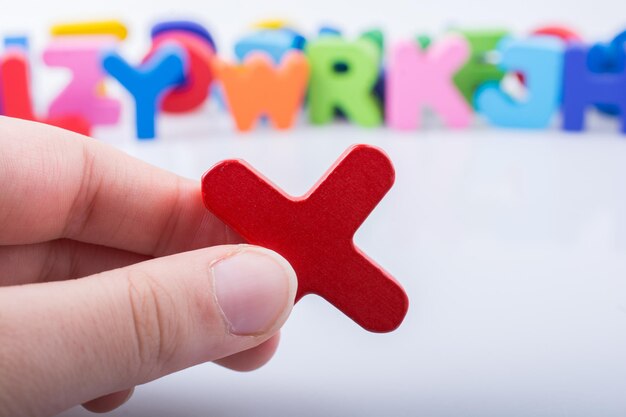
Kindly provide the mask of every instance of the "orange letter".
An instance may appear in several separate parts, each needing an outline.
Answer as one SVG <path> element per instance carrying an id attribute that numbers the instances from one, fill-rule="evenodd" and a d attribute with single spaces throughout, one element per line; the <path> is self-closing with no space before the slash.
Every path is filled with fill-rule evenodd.
<path id="1" fill-rule="evenodd" d="M 268 116 L 274 126 L 279 129 L 287 129 L 292 126 L 301 107 L 306 90 L 309 74 L 309 68 L 307 60 L 301 52 L 293 51 L 285 55 L 279 67 L 275 68 L 269 57 L 261 53 L 253 53 L 245 61 L 243 65 L 235 65 L 217 61 L 216 68 L 217 78 L 222 82 L 226 100 L 237 127 L 241 131 L 247 131 L 252 129 L 257 119 L 263 116 Z"/>

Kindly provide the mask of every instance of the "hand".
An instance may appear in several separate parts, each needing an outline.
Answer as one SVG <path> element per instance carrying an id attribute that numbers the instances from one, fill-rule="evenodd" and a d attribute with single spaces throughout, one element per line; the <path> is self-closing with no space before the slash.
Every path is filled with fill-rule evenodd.
<path id="1" fill-rule="evenodd" d="M 107 412 L 126 402 L 135 386 L 196 364 L 212 361 L 239 371 L 253 370 L 269 360 L 277 347 L 279 330 L 293 307 L 297 284 L 294 271 L 285 260 L 270 250 L 238 244 L 241 239 L 202 207 L 199 183 L 187 180 L 134 159 L 95 140 L 39 124 L 0 117 L 0 416 L 52 415 L 81 403 L 90 411 Z"/>

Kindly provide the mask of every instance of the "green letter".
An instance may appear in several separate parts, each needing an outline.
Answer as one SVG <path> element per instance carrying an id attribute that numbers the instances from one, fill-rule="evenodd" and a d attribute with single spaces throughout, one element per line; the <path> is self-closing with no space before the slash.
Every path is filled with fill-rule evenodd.
<path id="1" fill-rule="evenodd" d="M 454 77 L 454 81 L 457 87 L 471 106 L 475 108 L 474 99 L 474 94 L 478 87 L 484 83 L 491 81 L 499 82 L 503 78 L 504 74 L 495 63 L 491 62 L 487 59 L 487 53 L 495 51 L 500 40 L 507 36 L 508 32 L 504 30 L 494 30 L 484 31 L 479 30 L 475 31 L 457 31 L 460 35 L 464 36 L 470 45 L 471 53 L 467 63 L 461 68 Z"/>
<path id="2" fill-rule="evenodd" d="M 380 52 L 370 39 L 361 39 L 351 42 L 338 37 L 323 37 L 309 44 L 306 49 L 311 70 L 309 94 L 309 109 L 311 122 L 315 124 L 325 124 L 332 121 L 337 108 L 341 110 L 349 120 L 363 126 L 379 126 L 382 122 L 381 106 L 373 92 L 379 73 Z"/>

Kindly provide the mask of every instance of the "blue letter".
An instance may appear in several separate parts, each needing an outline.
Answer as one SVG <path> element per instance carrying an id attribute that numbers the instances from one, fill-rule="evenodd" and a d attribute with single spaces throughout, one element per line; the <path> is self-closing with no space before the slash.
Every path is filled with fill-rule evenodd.
<path id="1" fill-rule="evenodd" d="M 120 82 L 135 98 L 137 135 L 139 139 L 151 139 L 155 137 L 155 118 L 161 98 L 166 91 L 183 83 L 186 70 L 186 52 L 180 47 L 173 45 L 166 45 L 158 50 L 148 61 L 135 68 L 130 65 L 115 52 L 106 52 L 103 61 L 103 66 L 106 71 Z"/>
<path id="2" fill-rule="evenodd" d="M 500 68 L 506 71 L 518 71 L 524 73 L 528 98 L 522 102 L 515 100 L 501 90 L 498 84 L 489 83 L 480 88 L 476 94 L 476 102 L 478 111 L 484 114 L 489 122 L 497 126 L 510 127 L 533 128 L 539 129 L 548 127 L 552 117 L 560 105 L 563 71 L 563 43 L 557 39 L 544 37 L 538 37 L 525 40 L 516 40 L 504 41 L 499 49 L 502 57 Z"/>

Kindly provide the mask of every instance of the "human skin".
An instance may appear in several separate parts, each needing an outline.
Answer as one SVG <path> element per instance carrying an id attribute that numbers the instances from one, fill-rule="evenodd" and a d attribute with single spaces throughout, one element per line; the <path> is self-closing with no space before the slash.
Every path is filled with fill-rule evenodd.
<path id="1" fill-rule="evenodd" d="M 295 273 L 285 260 L 270 250 L 241 244 L 241 239 L 202 206 L 200 184 L 146 164 L 93 139 L 41 124 L 0 117 L 0 416 L 51 416 L 80 403 L 94 412 L 109 412 L 127 401 L 135 387 L 187 367 L 211 361 L 238 371 L 249 371 L 264 365 L 273 355 L 279 342 L 279 332 L 293 306 L 297 285 Z"/>

